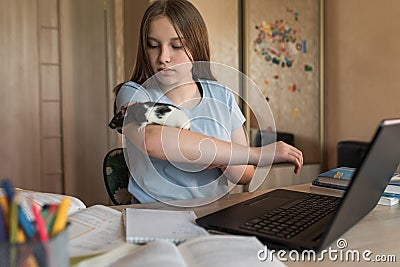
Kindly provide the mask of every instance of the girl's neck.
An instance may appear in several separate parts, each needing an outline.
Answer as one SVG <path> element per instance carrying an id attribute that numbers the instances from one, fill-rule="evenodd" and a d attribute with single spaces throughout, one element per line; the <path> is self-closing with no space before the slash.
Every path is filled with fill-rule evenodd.
<path id="1" fill-rule="evenodd" d="M 187 109 L 191 109 L 193 108 L 200 103 L 201 99 L 201 95 L 195 81 L 191 81 L 193 82 L 186 83 L 167 91 L 165 94 L 172 102 L 178 106 L 183 107 Z"/>

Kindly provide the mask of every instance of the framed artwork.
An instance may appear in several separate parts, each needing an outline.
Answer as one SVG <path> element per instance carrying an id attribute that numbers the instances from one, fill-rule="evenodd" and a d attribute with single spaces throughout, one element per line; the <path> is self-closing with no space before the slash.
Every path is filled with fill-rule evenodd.
<path id="1" fill-rule="evenodd" d="M 245 19 L 244 72 L 255 84 L 247 86 L 245 99 L 248 121 L 247 127 L 251 129 L 251 133 L 261 131 L 293 134 L 295 145 L 303 151 L 305 163 L 322 163 L 323 129 L 323 41 L 323 0 L 243 0 L 243 6 Z M 269 107 L 271 116 L 266 115 L 266 110 L 262 108 L 266 102 Z"/>

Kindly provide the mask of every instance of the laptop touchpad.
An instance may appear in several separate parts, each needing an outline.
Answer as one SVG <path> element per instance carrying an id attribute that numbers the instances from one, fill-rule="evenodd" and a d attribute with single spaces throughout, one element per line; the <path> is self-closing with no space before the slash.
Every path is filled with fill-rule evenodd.
<path id="1" fill-rule="evenodd" d="M 261 205 L 265 207 L 273 208 L 281 206 L 292 201 L 293 201 L 293 199 L 281 197 L 271 196 L 267 196 L 269 197 L 260 198 L 256 198 L 252 201 L 246 203 L 245 205 L 250 205 L 248 206 L 255 205 Z"/>

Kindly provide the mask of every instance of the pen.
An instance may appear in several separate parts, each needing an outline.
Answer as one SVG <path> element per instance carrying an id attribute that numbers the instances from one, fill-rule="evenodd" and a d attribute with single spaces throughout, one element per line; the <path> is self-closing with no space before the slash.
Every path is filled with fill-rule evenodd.
<path id="1" fill-rule="evenodd" d="M 68 210 L 71 202 L 70 198 L 66 197 L 65 197 L 62 199 L 57 211 L 53 226 L 52 227 L 51 236 L 54 236 L 60 232 L 64 229 L 67 221 Z"/>
<path id="2" fill-rule="evenodd" d="M 39 238 L 40 241 L 44 242 L 48 241 L 48 236 L 47 231 L 44 220 L 40 213 L 39 208 L 35 203 L 32 203 L 32 211 L 35 219 L 37 232 L 38 232 Z"/>

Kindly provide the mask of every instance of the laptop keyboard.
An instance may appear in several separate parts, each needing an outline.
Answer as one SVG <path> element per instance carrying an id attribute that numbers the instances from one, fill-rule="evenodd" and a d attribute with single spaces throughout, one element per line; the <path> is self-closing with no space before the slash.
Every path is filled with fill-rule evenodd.
<path id="1" fill-rule="evenodd" d="M 252 219 L 244 223 L 240 228 L 252 231 L 284 238 L 289 239 L 301 232 L 336 209 L 340 202 L 340 198 L 318 195 L 310 195 L 309 197 L 293 201 L 275 210 L 270 211 L 263 215 Z"/>

